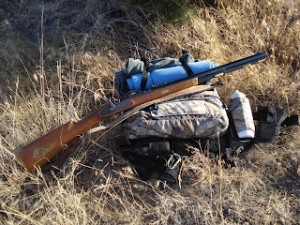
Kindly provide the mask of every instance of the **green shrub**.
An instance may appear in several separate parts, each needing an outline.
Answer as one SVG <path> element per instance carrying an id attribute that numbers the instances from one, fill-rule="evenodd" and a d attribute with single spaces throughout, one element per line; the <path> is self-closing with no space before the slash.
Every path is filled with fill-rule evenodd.
<path id="1" fill-rule="evenodd" d="M 195 8 L 196 7 L 192 0 L 129 0 L 129 7 L 132 8 L 139 8 L 147 14 L 150 15 L 151 19 L 164 21 L 164 22 L 176 24 L 177 23 L 183 23 L 189 20 L 190 16 L 192 15 Z"/>

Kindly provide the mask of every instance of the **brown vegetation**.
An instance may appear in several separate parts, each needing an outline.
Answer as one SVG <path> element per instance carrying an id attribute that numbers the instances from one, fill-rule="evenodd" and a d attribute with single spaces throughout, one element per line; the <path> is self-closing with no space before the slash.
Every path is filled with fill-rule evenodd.
<path id="1" fill-rule="evenodd" d="M 244 92 L 250 97 L 253 111 L 260 105 L 275 105 L 284 107 L 290 114 L 300 112 L 299 56 L 300 52 L 300 2 L 291 0 L 267 1 L 239 0 L 193 1 L 198 4 L 191 12 L 189 21 L 178 24 L 165 23 L 158 17 L 154 19 L 145 8 L 131 7 L 124 1 L 73 1 L 65 0 L 45 1 L 44 6 L 37 0 L 15 0 L 0 4 L 0 75 L 1 79 L 0 110 L 0 224 L 223 224 L 297 224 L 300 220 L 300 157 L 299 128 L 285 129 L 275 144 L 259 145 L 237 159 L 238 167 L 225 169 L 220 161 L 208 158 L 199 152 L 184 160 L 181 188 L 169 186 L 164 192 L 158 189 L 155 181 L 145 182 L 139 180 L 129 165 L 117 152 L 117 143 L 120 132 L 120 127 L 105 134 L 97 133 L 83 139 L 76 154 L 60 168 L 50 173 L 34 175 L 27 173 L 16 162 L 13 156 L 14 150 L 26 144 L 64 122 L 80 119 L 83 115 L 102 104 L 107 97 L 117 98 L 112 83 L 114 72 L 120 69 L 127 57 L 139 57 L 142 52 L 149 58 L 164 56 L 179 57 L 182 49 L 190 51 L 195 58 L 212 60 L 222 64 L 263 50 L 268 52 L 269 58 L 265 63 L 249 67 L 222 77 L 225 86 L 218 90 L 225 101 L 236 88 Z"/>

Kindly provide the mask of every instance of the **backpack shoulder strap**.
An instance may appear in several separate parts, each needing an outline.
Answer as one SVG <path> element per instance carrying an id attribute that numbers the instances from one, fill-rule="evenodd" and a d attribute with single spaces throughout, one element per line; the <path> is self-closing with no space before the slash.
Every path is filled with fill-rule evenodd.
<path id="1" fill-rule="evenodd" d="M 142 72 L 142 76 L 141 89 L 142 91 L 145 90 L 148 78 L 148 65 L 149 63 L 147 59 L 145 58 L 141 58 L 141 60 L 144 64 L 143 70 Z"/>

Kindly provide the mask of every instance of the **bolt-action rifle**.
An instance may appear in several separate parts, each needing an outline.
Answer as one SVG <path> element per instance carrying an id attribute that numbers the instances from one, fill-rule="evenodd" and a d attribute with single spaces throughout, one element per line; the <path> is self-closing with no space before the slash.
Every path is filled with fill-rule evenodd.
<path id="1" fill-rule="evenodd" d="M 15 151 L 15 155 L 17 159 L 29 172 L 33 172 L 38 167 L 42 167 L 44 166 L 67 146 L 80 136 L 106 118 L 110 117 L 122 112 L 127 111 L 136 107 L 142 106 L 146 103 L 152 102 L 160 98 L 171 96 L 185 89 L 195 86 L 204 84 L 209 81 L 217 75 L 228 73 L 241 68 L 249 64 L 254 64 L 265 59 L 268 55 L 263 52 L 258 52 L 257 54 L 220 66 L 214 68 L 185 78 L 163 86 L 155 87 L 145 92 L 123 100 L 115 105 L 106 104 L 92 112 L 78 122 L 71 121 L 66 123 L 44 135 L 26 146 Z"/>

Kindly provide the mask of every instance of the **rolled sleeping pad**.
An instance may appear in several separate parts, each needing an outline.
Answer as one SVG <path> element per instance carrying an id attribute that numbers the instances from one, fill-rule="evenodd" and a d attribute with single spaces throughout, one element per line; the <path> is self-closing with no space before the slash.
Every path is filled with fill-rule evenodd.
<path id="1" fill-rule="evenodd" d="M 148 74 L 147 81 L 146 83 L 145 90 L 152 89 L 150 88 L 155 87 L 173 82 L 187 77 L 188 75 L 185 69 L 181 66 L 175 66 L 173 67 L 163 68 L 154 70 L 150 73 L 149 71 Z M 219 64 L 214 63 L 209 60 L 198 61 L 200 62 L 189 63 L 188 65 L 194 74 L 196 74 L 213 68 L 219 66 Z M 127 84 L 130 90 L 140 91 L 141 89 L 142 77 L 142 73 L 138 73 L 140 74 L 135 74 L 130 76 L 132 77 L 127 79 Z"/>

